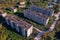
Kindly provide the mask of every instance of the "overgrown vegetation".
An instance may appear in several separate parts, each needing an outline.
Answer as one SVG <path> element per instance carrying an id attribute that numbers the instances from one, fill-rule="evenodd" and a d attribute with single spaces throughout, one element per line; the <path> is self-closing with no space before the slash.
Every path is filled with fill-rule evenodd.
<path id="1" fill-rule="evenodd" d="M 30 37 L 26 38 L 22 36 L 13 30 L 13 31 L 10 29 L 5 27 L 10 27 L 8 26 L 2 25 L 2 24 L 4 21 L 4 19 L 0 18 L 0 24 L 3 26 L 0 26 L 0 40 L 33 40 L 37 33 L 37 31 L 35 29 L 34 31 L 31 35 Z M 14 14 L 20 17 L 25 21 L 32 24 L 33 26 L 40 29 L 41 30 L 46 30 L 50 27 L 52 23 L 55 18 L 53 15 L 52 19 L 51 17 L 47 26 L 43 26 L 39 24 L 38 25 L 35 21 L 34 23 L 33 21 L 28 19 L 23 16 L 24 11 L 23 13 L 24 9 L 18 8 L 18 11 L 15 13 L 11 12 L 13 11 L 6 10 L 8 14 Z M 57 24 L 55 29 L 53 29 L 55 30 L 49 33 L 45 34 L 43 35 L 45 36 L 42 36 L 41 40 L 60 40 L 60 36 L 57 34 L 60 34 L 60 19 Z M 52 0 L 26 0 L 26 8 L 29 8 L 29 6 L 34 4 L 35 5 L 44 7 L 48 7 L 48 3 Z M 11 7 L 17 5 L 16 3 L 22 1 L 20 0 L 0 0 L 0 9 L 3 8 Z M 56 7 L 54 9 L 58 11 L 58 9 L 59 9 L 57 5 L 53 7 Z"/>

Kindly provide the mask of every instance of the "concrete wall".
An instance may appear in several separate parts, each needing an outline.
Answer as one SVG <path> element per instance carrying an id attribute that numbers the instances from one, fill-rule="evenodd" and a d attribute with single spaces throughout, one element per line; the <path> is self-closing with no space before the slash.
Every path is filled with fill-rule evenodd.
<path id="1" fill-rule="evenodd" d="M 22 35 L 25 37 L 26 36 L 25 31 L 26 30 L 22 28 Z"/>
<path id="2" fill-rule="evenodd" d="M 40 24 L 47 25 L 47 24 L 49 20 L 49 17 L 48 19 L 44 18 L 43 18 L 40 16 L 36 15 L 32 13 L 30 13 L 26 11 L 24 11 L 24 17 L 25 17 L 34 21 Z M 28 16 L 28 14 L 29 14 L 29 15 Z"/>
<path id="3" fill-rule="evenodd" d="M 19 28 L 18 23 L 16 27 L 17 32 L 19 32 Z"/>
<path id="4" fill-rule="evenodd" d="M 10 21 L 12 29 L 13 27 L 14 29 L 13 21 Z"/>
<path id="5" fill-rule="evenodd" d="M 28 12 L 24 10 L 24 17 L 31 19 L 31 14 Z"/>
<path id="6" fill-rule="evenodd" d="M 28 37 L 32 34 L 33 30 L 33 26 L 31 26 L 27 31 L 27 37 Z"/>
<path id="7" fill-rule="evenodd" d="M 8 18 L 5 19 L 5 20 L 8 25 L 9 25 Z"/>
<path id="8" fill-rule="evenodd" d="M 43 24 L 46 25 L 47 25 L 49 21 L 49 17 L 48 19 L 43 19 Z"/>
<path id="9" fill-rule="evenodd" d="M 17 9 L 14 9 L 13 12 L 17 12 Z"/>

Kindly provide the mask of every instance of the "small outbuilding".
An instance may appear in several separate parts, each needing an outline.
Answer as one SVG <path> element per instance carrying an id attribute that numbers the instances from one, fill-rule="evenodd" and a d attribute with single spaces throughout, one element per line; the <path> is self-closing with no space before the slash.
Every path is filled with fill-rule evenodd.
<path id="1" fill-rule="evenodd" d="M 4 10 L 2 10 L 1 12 L 0 10 L 0 15 L 1 17 L 5 17 L 7 14 L 8 13 Z"/>

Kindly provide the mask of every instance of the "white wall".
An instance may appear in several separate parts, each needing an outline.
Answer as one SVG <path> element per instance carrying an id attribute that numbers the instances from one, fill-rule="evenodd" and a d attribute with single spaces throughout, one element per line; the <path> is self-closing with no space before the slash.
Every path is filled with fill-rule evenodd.
<path id="1" fill-rule="evenodd" d="M 47 25 L 49 21 L 49 17 L 47 20 L 46 18 L 44 24 Z"/>
<path id="2" fill-rule="evenodd" d="M 27 37 L 31 36 L 29 35 L 32 34 L 33 30 L 33 26 L 31 26 L 27 31 Z"/>
<path id="3" fill-rule="evenodd" d="M 17 12 L 17 9 L 14 9 L 14 12 Z"/>
<path id="4" fill-rule="evenodd" d="M 2 15 L 4 18 L 7 14 L 8 13 L 3 13 Z"/>

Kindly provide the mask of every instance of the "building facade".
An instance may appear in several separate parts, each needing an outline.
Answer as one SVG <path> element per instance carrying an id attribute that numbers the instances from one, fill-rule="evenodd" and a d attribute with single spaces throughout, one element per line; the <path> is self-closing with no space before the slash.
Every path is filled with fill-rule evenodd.
<path id="1" fill-rule="evenodd" d="M 33 25 L 30 24 L 24 21 L 20 18 L 19 18 L 14 15 L 8 14 L 5 19 L 6 19 L 6 23 L 11 26 L 11 28 L 15 29 L 15 30 L 25 37 L 28 37 L 32 34 L 33 30 Z"/>
<path id="2" fill-rule="evenodd" d="M 11 7 L 10 10 L 14 12 L 14 13 L 17 12 L 17 8 L 15 7 Z"/>
<path id="3" fill-rule="evenodd" d="M 34 21 L 40 24 L 47 25 L 49 20 L 49 17 L 39 12 L 28 10 L 24 10 L 24 17 L 25 17 Z"/>
<path id="4" fill-rule="evenodd" d="M 40 12 L 43 14 L 48 15 L 46 16 L 52 17 L 54 13 L 54 10 L 49 8 L 45 8 L 34 6 L 36 5 L 31 5 L 30 8 L 30 10 Z"/>
<path id="5" fill-rule="evenodd" d="M 18 6 L 20 8 L 25 8 L 25 1 L 21 2 L 20 2 Z"/>

